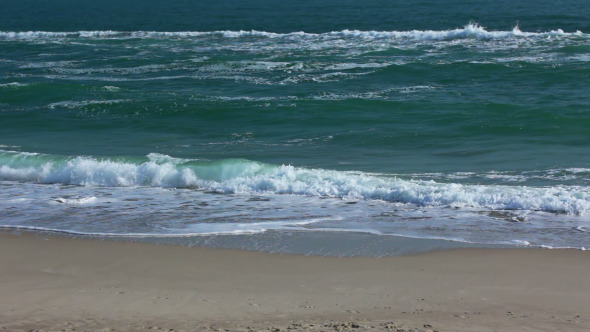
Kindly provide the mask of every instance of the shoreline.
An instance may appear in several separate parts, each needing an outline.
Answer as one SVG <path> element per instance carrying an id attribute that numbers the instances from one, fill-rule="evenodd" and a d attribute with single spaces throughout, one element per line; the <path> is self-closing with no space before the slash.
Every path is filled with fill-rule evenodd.
<path id="1" fill-rule="evenodd" d="M 55 236 L 44 234 L 14 234 L 2 231 L 0 239 L 0 331 L 59 330 L 104 330 L 127 331 L 161 330 L 187 331 L 208 330 L 250 331 L 332 331 L 336 330 L 373 331 L 454 331 L 459 330 L 500 331 L 544 330 L 583 331 L 590 323 L 590 253 L 572 249 L 455 249 L 390 257 L 326 257 L 263 253 L 228 249 L 214 249 Z"/>
<path id="2" fill-rule="evenodd" d="M 316 232 L 295 230 L 291 231 L 279 230 L 268 230 L 260 233 L 230 234 L 168 235 L 133 235 L 89 234 L 58 230 L 39 228 L 0 226 L 0 233 L 28 234 L 44 236 L 119 242 L 150 243 L 158 245 L 166 245 L 192 247 L 207 249 L 221 249 L 258 252 L 276 254 L 333 257 L 370 257 L 374 258 L 404 256 L 439 251 L 467 248 L 527 248 L 516 244 L 496 244 L 474 243 L 450 239 L 406 236 L 398 235 L 380 235 L 359 231 L 346 232 L 325 230 Z M 562 248 L 566 249 L 578 249 L 576 248 Z"/>

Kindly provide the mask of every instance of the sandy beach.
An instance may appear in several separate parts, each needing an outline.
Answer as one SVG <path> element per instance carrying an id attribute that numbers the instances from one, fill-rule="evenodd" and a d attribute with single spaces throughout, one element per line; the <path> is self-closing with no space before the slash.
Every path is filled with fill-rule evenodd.
<path id="1" fill-rule="evenodd" d="M 349 331 L 587 331 L 590 320 L 590 253 L 576 250 L 506 249 L 461 249 L 398 257 L 376 258 L 335 258 L 272 254 L 253 252 L 70 238 L 32 234 L 1 233 L 0 241 L 0 331 L 79 331 L 83 330 L 128 331 L 158 330 L 171 331 Z"/>

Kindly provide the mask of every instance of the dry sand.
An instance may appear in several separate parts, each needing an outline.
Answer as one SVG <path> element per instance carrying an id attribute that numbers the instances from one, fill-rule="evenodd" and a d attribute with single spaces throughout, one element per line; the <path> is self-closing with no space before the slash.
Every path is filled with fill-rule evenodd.
<path id="1" fill-rule="evenodd" d="M 162 330 L 189 331 L 227 330 L 232 331 L 378 331 L 590 331 L 590 252 L 570 250 L 504 249 L 460 249 L 400 257 L 378 258 L 333 258 L 270 254 L 264 253 L 66 238 L 31 234 L 14 235 L 0 233 L 0 331 L 38 330 L 77 331 L 85 330 L 122 331 Z"/>

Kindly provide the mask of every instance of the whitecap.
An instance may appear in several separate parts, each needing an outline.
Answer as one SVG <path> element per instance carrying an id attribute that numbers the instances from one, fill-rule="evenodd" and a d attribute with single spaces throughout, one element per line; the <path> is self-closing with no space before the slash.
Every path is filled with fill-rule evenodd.
<path id="1" fill-rule="evenodd" d="M 70 205 L 84 205 L 93 203 L 97 201 L 97 197 L 91 196 L 92 197 L 88 197 L 70 198 L 58 197 L 54 199 L 55 202 Z"/>
<path id="2" fill-rule="evenodd" d="M 0 84 L 0 88 L 16 88 L 28 86 L 30 84 L 25 83 L 15 82 L 10 82 L 8 83 L 4 83 Z"/>
<path id="3" fill-rule="evenodd" d="M 121 103 L 130 102 L 130 100 L 118 99 L 116 100 L 94 100 L 72 101 L 64 101 L 52 103 L 46 106 L 49 108 L 54 109 L 60 107 L 73 109 L 85 107 L 91 105 L 104 105 L 117 104 Z"/>
<path id="4" fill-rule="evenodd" d="M 379 39 L 398 39 L 437 40 L 471 38 L 482 39 L 500 39 L 518 37 L 558 37 L 565 36 L 588 37 L 588 34 L 578 31 L 572 33 L 559 29 L 543 32 L 524 32 L 517 26 L 507 31 L 490 31 L 476 23 L 470 23 L 461 28 L 442 30 L 373 31 L 351 30 L 347 29 L 322 33 L 307 33 L 302 31 L 287 33 L 280 33 L 252 30 L 247 31 L 243 30 L 233 31 L 228 30 L 210 31 L 182 31 L 176 32 L 154 31 L 114 31 L 108 30 L 100 31 L 56 32 L 44 31 L 0 31 L 0 39 L 11 40 L 45 40 L 71 38 L 94 39 L 122 39 L 185 38 L 219 37 L 237 39 L 235 38 L 256 37 L 273 39 L 284 38 L 296 40 L 346 38 Z"/>

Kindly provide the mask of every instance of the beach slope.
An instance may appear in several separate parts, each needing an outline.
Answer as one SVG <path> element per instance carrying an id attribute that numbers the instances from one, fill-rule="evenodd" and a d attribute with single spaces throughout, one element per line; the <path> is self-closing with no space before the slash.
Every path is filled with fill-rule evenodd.
<path id="1" fill-rule="evenodd" d="M 342 258 L 312 257 L 124 242 L 77 239 L 41 235 L 1 233 L 0 241 L 0 331 L 58 330 L 62 331 L 99 330 L 132 331 L 155 330 L 195 331 L 208 330 L 247 331 L 251 330 L 274 331 L 358 331 L 369 330 L 428 331 L 584 331 L 590 323 L 590 253 L 576 250 L 510 249 L 467 249 L 443 251 L 410 256 L 379 258 Z"/>

